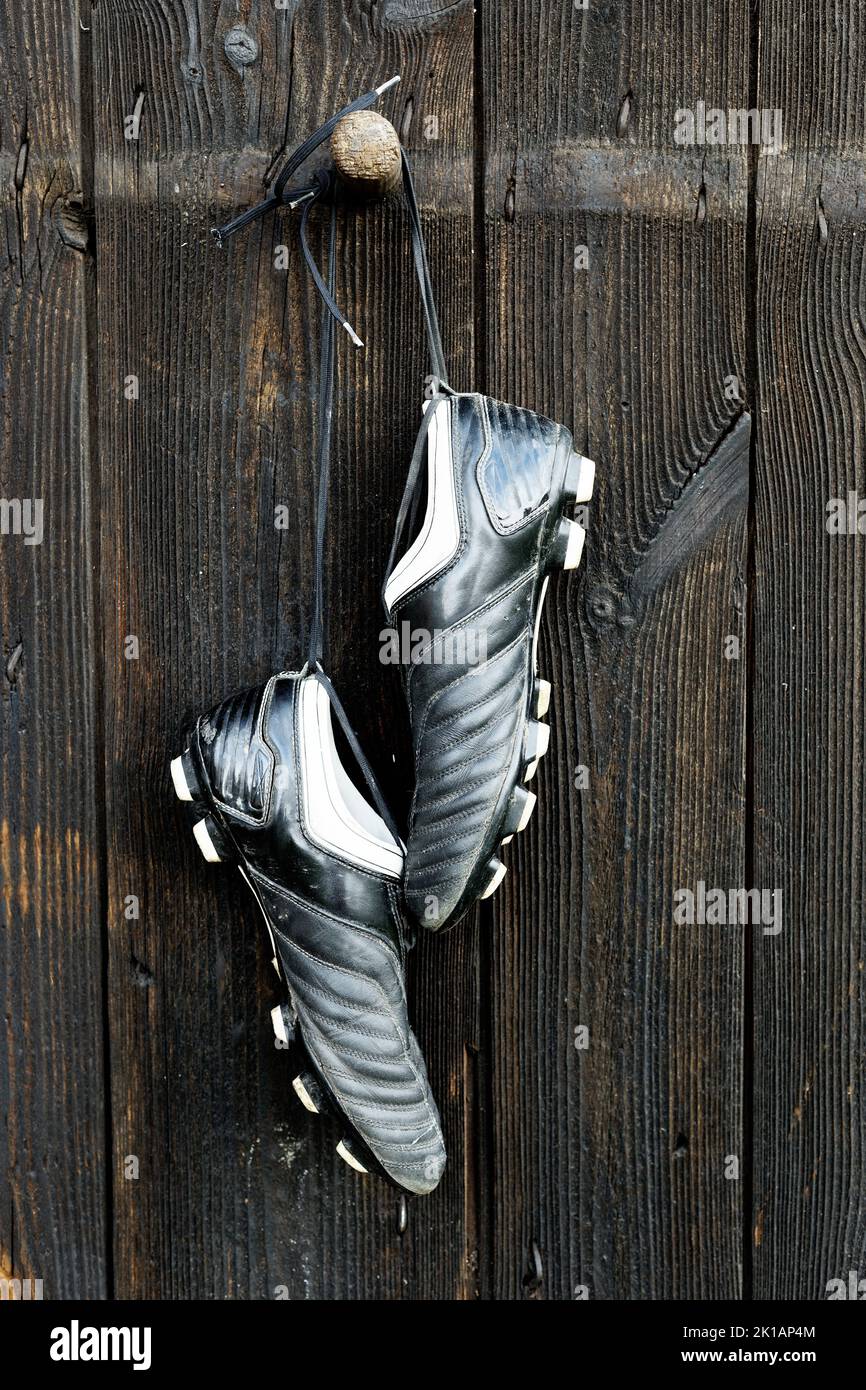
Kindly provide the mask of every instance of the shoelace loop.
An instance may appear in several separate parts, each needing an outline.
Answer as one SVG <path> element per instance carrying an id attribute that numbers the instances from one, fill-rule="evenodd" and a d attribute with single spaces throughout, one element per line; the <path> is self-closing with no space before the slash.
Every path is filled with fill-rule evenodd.
<path id="1" fill-rule="evenodd" d="M 303 670 L 321 683 L 379 813 L 395 840 L 402 844 L 399 832 L 353 729 L 322 664 L 325 643 L 324 622 L 324 556 L 333 408 L 335 361 L 334 324 L 341 324 L 357 348 L 364 345 L 334 300 L 336 251 L 336 175 L 333 169 L 320 169 L 307 185 L 289 189 L 289 180 L 304 161 L 327 139 L 343 116 L 372 106 L 382 93 L 401 79 L 395 77 L 336 112 L 290 155 L 264 200 L 222 226 L 212 229 L 212 236 L 220 247 L 235 233 L 272 210 L 284 205 L 292 210 L 302 205 L 299 234 L 303 256 L 324 306 L 321 343 L 318 422 L 315 593 L 307 658 Z M 428 393 L 451 395 L 422 228 L 408 159 L 401 147 L 403 189 L 410 222 L 413 258 L 420 287 L 433 374 L 428 380 Z M 327 285 L 308 246 L 307 231 L 310 211 L 318 201 L 331 204 Z"/>
<path id="2" fill-rule="evenodd" d="M 303 204 L 300 237 L 304 258 L 317 290 L 330 314 L 347 331 L 355 347 L 363 347 L 362 341 L 340 310 L 325 283 L 310 251 L 306 236 L 306 231 L 310 208 L 317 202 L 334 197 L 335 177 L 333 171 L 320 170 L 309 185 L 288 189 L 288 183 L 293 174 L 332 133 L 339 121 L 349 114 L 371 107 L 386 90 L 400 81 L 399 76 L 395 76 L 338 111 L 294 150 L 273 183 L 272 190 L 263 201 L 221 226 L 212 228 L 211 234 L 219 248 L 235 233 L 277 207 L 285 206 L 292 210 Z"/>

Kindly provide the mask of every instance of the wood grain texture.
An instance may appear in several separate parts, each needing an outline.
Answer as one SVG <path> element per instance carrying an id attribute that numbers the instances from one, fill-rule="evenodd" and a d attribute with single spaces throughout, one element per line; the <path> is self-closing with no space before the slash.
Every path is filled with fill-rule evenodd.
<path id="1" fill-rule="evenodd" d="M 866 534 L 827 534 L 827 502 L 866 499 L 866 106 L 866 3 L 684 0 L 579 7 L 442 0 L 248 0 L 63 0 L 59 5 L 1 6 L 0 517 L 8 531 L 16 500 L 43 499 L 43 544 L 0 533 L 0 1275 L 43 1280 L 45 1297 L 449 1299 L 825 1298 L 829 1280 L 866 1275 L 864 1050 L 864 794 Z M 320 304 L 301 263 L 295 221 L 269 218 L 217 251 L 208 230 L 257 200 L 285 153 L 341 104 L 398 71 L 404 80 L 381 104 L 411 153 L 453 381 L 562 419 L 599 466 L 582 570 L 550 586 L 539 667 L 553 682 L 552 739 L 530 828 L 505 852 L 510 871 L 500 895 L 450 936 L 422 940 L 409 966 L 414 1015 L 452 1158 L 439 1192 L 410 1204 L 402 1236 L 395 1193 L 351 1173 L 333 1151 L 340 1132 L 300 1110 L 267 1016 L 277 996 L 257 913 L 233 874 L 203 865 L 172 793 L 167 769 L 188 721 L 231 691 L 298 664 L 310 614 Z M 380 582 L 417 425 L 427 356 L 406 220 L 395 200 L 340 208 L 336 296 L 368 347 L 340 346 L 327 568 L 331 671 L 398 815 L 412 794 L 406 725 L 395 673 L 380 664 Z M 781 153 L 674 144 L 675 111 L 697 104 L 779 109 Z M 674 924 L 675 891 L 699 884 L 780 890 L 782 931 Z M 310 235 L 322 263 L 325 225 L 314 215 Z"/>
<path id="2" fill-rule="evenodd" d="M 97 789 L 101 772 L 98 641 L 94 596 L 94 483 L 90 454 L 87 304 L 92 276 L 82 204 L 82 111 L 78 95 L 82 61 L 76 6 L 66 3 L 47 7 L 5 7 L 0 20 L 0 155 L 3 253 L 0 257 L 0 766 L 0 1170 L 0 1262 L 11 1277 L 42 1280 L 45 1298 L 103 1297 L 107 1289 L 102 987 L 104 847 Z M 6 510 L 39 503 L 43 511 L 26 513 Z"/>
<path id="3" fill-rule="evenodd" d="M 405 128 L 410 148 L 424 142 L 417 125 L 428 102 L 447 113 L 438 144 L 425 154 L 419 190 L 443 297 L 446 336 L 457 358 L 471 348 L 471 187 L 464 183 L 444 213 L 435 213 L 437 172 L 447 164 L 465 165 L 472 134 L 472 16 L 466 7 L 434 25 L 406 18 L 384 29 L 370 7 L 329 3 L 253 7 L 246 23 L 261 56 L 238 73 L 224 56 L 227 6 L 138 3 L 101 4 L 93 20 L 98 83 L 96 154 L 99 255 L 100 419 L 108 770 L 110 962 L 118 1292 L 126 1296 L 346 1298 L 452 1297 L 474 1292 L 474 1210 L 459 1157 L 435 1197 L 410 1205 L 408 1230 L 399 1237 L 395 1193 L 350 1171 L 334 1153 L 339 1131 L 306 1115 L 292 1096 L 287 1058 L 273 1047 L 268 1013 L 276 995 L 257 911 L 230 874 L 204 868 L 170 791 L 167 765 L 187 721 L 233 690 L 299 664 L 312 602 L 313 436 L 317 397 L 320 303 L 302 267 L 295 222 L 270 218 L 217 251 L 208 227 L 257 200 L 266 170 L 339 106 L 397 71 L 404 80 L 382 109 Z M 340 215 L 337 297 L 370 346 L 354 356 L 340 343 L 328 553 L 331 671 L 387 788 L 398 801 L 408 774 L 392 760 L 400 741 L 379 658 L 381 576 L 420 410 L 426 351 L 405 221 L 398 209 L 375 206 Z M 450 1142 L 463 1153 L 465 1040 L 475 1043 L 475 936 L 471 933 L 439 949 L 425 947 L 414 971 L 414 1011 Z M 126 141 L 123 122 L 144 90 L 139 140 Z M 141 897 L 140 919 L 126 922 L 121 906 L 128 893 Z M 289 271 L 274 269 L 275 247 L 289 246 Z M 124 638 L 139 637 L 140 659 L 125 660 Z M 124 380 L 138 376 L 139 399 L 124 399 Z M 279 505 L 292 514 L 289 530 L 273 526 Z M 313 218 L 312 234 L 321 262 L 323 223 Z M 125 1180 L 123 1163 L 138 1158 L 139 1178 Z"/>
<path id="4" fill-rule="evenodd" d="M 866 407 L 866 266 L 862 204 L 858 192 L 866 145 L 863 85 L 866 74 L 866 7 L 859 3 L 832 6 L 830 15 L 809 3 L 797 12 L 774 0 L 760 7 L 759 104 L 782 110 L 786 156 L 759 162 L 756 307 L 759 388 L 755 517 L 755 883 L 782 893 L 782 930 L 777 936 L 755 936 L 755 1161 L 752 1236 L 756 1299 L 827 1298 L 829 1281 L 866 1273 L 866 1216 L 863 1199 L 866 1146 L 864 943 L 864 762 L 866 603 L 866 535 L 828 535 L 828 501 L 866 495 L 865 423 Z M 817 205 L 823 206 L 827 242 L 823 246 Z"/>
<path id="5" fill-rule="evenodd" d="M 538 668 L 554 682 L 551 752 L 541 769 L 537 814 L 516 848 L 505 887 L 491 910 L 493 1077 L 493 1294 L 499 1298 L 735 1298 L 740 1291 L 741 1183 L 725 1180 L 725 1156 L 742 1154 L 741 1073 L 742 936 L 736 929 L 674 926 L 674 892 L 699 882 L 735 886 L 744 883 L 744 727 L 746 660 L 725 660 L 725 636 L 744 638 L 745 445 L 736 450 L 735 487 L 700 527 L 695 491 L 714 481 L 744 404 L 726 395 L 726 381 L 745 372 L 745 156 L 736 150 L 679 151 L 673 141 L 674 111 L 703 99 L 740 103 L 747 95 L 748 29 L 745 2 L 726 12 L 700 0 L 684 5 L 593 7 L 483 6 L 487 391 L 563 420 L 599 466 L 582 569 L 550 586 Z M 691 546 L 672 548 L 680 518 L 695 529 Z M 695 225 L 702 181 L 709 214 Z M 573 785 L 581 764 L 589 770 L 586 790 Z M 576 1048 L 578 1027 L 588 1029 L 588 1049 Z"/>

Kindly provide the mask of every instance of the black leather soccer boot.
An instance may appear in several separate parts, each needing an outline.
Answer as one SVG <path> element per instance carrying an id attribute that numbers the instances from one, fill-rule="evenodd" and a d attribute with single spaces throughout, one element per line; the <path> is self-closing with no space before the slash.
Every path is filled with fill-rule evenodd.
<path id="1" fill-rule="evenodd" d="M 338 1117 L 345 1131 L 337 1149 L 354 1168 L 379 1170 L 412 1193 L 427 1193 L 437 1186 L 446 1158 L 439 1119 L 418 1045 L 409 1025 L 404 977 L 408 930 L 399 903 L 405 850 L 392 826 L 361 793 L 338 755 L 332 723 L 332 692 L 326 679 L 316 673 L 275 675 L 266 685 L 228 699 L 197 721 L 186 749 L 170 768 L 176 793 L 195 812 L 194 838 L 207 861 L 237 863 L 263 914 L 287 998 L 272 1016 L 277 1037 L 299 1044 L 304 1061 L 292 1085 L 308 1111 L 329 1110 Z"/>
<path id="2" fill-rule="evenodd" d="M 536 652 L 542 609 L 551 571 L 577 567 L 584 544 L 584 528 L 567 513 L 574 504 L 588 503 L 594 487 L 594 462 L 573 451 L 570 431 L 546 418 L 477 393 L 457 393 L 448 385 L 419 217 L 404 156 L 404 177 L 433 368 L 432 390 L 410 468 L 383 591 L 385 614 L 402 639 L 403 675 L 415 756 L 415 785 L 408 830 L 404 892 L 408 913 L 416 922 L 434 930 L 452 926 L 474 901 L 493 894 L 507 871 L 499 849 L 527 825 L 537 799 L 528 786 L 549 744 L 549 726 L 541 721 L 550 704 L 551 684 L 537 675 Z"/>

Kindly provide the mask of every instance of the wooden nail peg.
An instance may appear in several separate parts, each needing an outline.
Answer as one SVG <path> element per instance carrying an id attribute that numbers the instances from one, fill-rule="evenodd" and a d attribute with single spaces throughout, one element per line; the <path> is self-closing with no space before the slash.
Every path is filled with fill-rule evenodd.
<path id="1" fill-rule="evenodd" d="M 331 155 L 340 178 L 352 195 L 360 199 L 376 199 L 389 193 L 398 185 L 401 174 L 401 150 L 397 132 L 386 118 L 373 110 L 363 110 L 346 115 L 335 128 L 331 136 Z"/>

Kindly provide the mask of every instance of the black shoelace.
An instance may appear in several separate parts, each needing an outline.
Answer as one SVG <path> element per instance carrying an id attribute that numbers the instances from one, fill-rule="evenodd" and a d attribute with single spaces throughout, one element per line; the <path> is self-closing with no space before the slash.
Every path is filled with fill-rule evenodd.
<path id="1" fill-rule="evenodd" d="M 314 607 L 305 669 L 323 685 L 348 744 L 385 824 L 398 843 L 401 837 L 358 740 L 322 664 L 325 641 L 324 606 L 324 558 L 331 447 L 335 366 L 335 323 L 344 328 L 357 348 L 364 344 L 335 302 L 336 236 L 335 173 L 331 170 L 320 170 L 309 184 L 289 189 L 288 181 L 304 162 L 331 134 L 339 121 L 348 114 L 369 108 L 400 78 L 395 77 L 341 109 L 297 147 L 278 174 L 267 199 L 220 227 L 211 229 L 214 238 L 221 247 L 231 235 L 277 207 L 303 208 L 299 232 L 302 254 L 324 306 L 322 321 L 317 448 L 317 486 Z M 410 167 L 405 151 L 401 149 L 403 191 L 409 216 L 414 263 L 422 298 L 435 392 L 453 393 L 449 386 L 427 256 Z M 330 217 L 327 285 L 319 270 L 306 239 L 310 210 L 317 202 L 330 202 Z M 426 428 L 422 430 L 409 474 L 417 475 Z M 401 530 L 406 504 L 405 497 L 397 532 Z M 429 424 L 432 410 L 428 409 L 425 423 Z"/>
<path id="2" fill-rule="evenodd" d="M 309 248 L 306 232 L 310 208 L 318 201 L 333 197 L 334 173 L 322 171 L 308 184 L 289 189 L 287 182 L 312 153 L 329 137 L 340 120 L 348 114 L 369 108 L 387 90 L 401 79 L 394 77 L 360 97 L 333 115 L 291 154 L 277 177 L 267 198 L 222 226 L 213 228 L 212 235 L 220 247 L 236 232 L 277 207 L 285 206 L 291 209 L 303 206 L 300 228 L 300 240 L 305 261 L 318 291 L 329 313 L 347 332 L 355 345 L 361 347 L 363 343 L 335 302 L 332 287 L 326 286 Z M 401 150 L 403 189 L 410 221 L 414 262 L 420 287 L 431 358 L 432 374 L 443 390 L 450 391 L 425 246 L 410 167 L 405 150 Z"/>

